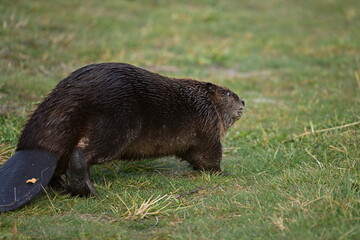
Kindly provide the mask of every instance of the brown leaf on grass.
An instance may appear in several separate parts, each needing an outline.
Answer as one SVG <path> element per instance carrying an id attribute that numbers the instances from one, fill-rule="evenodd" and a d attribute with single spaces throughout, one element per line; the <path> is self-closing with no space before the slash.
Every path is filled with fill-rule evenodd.
<path id="1" fill-rule="evenodd" d="M 16 222 L 14 222 L 12 230 L 13 235 L 17 235 L 18 233 L 18 231 L 17 227 Z"/>

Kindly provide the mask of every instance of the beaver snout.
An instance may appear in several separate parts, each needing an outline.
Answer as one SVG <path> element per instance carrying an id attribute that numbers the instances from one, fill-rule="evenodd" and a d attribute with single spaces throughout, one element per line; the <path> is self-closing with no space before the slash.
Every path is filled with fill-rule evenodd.
<path id="1" fill-rule="evenodd" d="M 240 116 L 242 116 L 245 105 L 245 101 L 241 98 L 239 99 L 240 103 L 238 105 L 237 111 L 236 109 L 234 116 L 235 114 L 235 119 L 238 119 L 242 117 Z"/>
<path id="2" fill-rule="evenodd" d="M 240 119 L 243 113 L 243 108 L 240 109 L 235 112 L 235 119 Z"/>
<path id="3" fill-rule="evenodd" d="M 241 97 L 240 99 L 241 103 L 244 108 L 245 106 L 245 102 Z"/>

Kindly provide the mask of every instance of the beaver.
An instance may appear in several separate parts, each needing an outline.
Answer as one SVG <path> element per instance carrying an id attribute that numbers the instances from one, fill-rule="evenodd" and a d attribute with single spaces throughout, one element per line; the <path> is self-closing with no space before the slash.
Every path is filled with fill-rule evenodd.
<path id="1" fill-rule="evenodd" d="M 245 105 L 244 100 L 227 88 L 215 84 L 188 79 L 169 78 L 126 63 L 100 63 L 90 65 L 80 68 L 58 83 L 51 93 L 41 102 L 26 123 L 19 139 L 16 151 L 34 150 L 54 153 L 58 160 L 51 182 L 57 182 L 66 179 L 66 190 L 75 195 L 88 196 L 97 193 L 91 182 L 89 169 L 92 165 L 109 162 L 114 159 L 125 160 L 131 160 L 169 156 L 174 156 L 189 163 L 193 169 L 201 171 L 221 172 L 220 164 L 222 157 L 222 149 L 221 140 L 226 130 L 237 120 L 242 116 Z"/>

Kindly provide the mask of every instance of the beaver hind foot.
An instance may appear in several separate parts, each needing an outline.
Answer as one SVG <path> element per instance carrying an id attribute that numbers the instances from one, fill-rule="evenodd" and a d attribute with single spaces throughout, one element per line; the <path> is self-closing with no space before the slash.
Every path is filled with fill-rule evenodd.
<path id="1" fill-rule="evenodd" d="M 96 189 L 94 187 L 90 178 L 89 166 L 87 163 L 83 153 L 81 149 L 76 148 L 73 153 L 70 159 L 69 166 L 66 172 L 65 176 L 67 184 L 64 186 L 65 190 L 73 195 L 77 195 L 86 197 L 91 196 L 98 196 Z"/>

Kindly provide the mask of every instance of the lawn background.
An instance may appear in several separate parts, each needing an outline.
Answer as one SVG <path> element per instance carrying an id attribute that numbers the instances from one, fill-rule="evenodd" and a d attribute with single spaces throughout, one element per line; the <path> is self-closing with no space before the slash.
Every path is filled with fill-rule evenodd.
<path id="1" fill-rule="evenodd" d="M 360 239 L 360 137 L 360 0 L 311 0 L 193 1 L 103 1 L 87 0 L 37 1 L 0 0 L 0 162 L 4 162 L 14 151 L 23 123 L 39 101 L 63 78 L 76 69 L 84 65 L 97 62 L 127 62 L 168 76 L 192 78 L 216 83 L 229 87 L 246 100 L 245 116 L 231 128 L 224 141 L 223 169 L 232 175 L 222 176 L 194 172 L 184 164 L 172 158 L 168 158 L 130 163 L 116 162 L 92 168 L 92 176 L 101 197 L 87 199 L 74 197 L 49 189 L 23 208 L 16 211 L 0 214 L 0 239 L 238 239 Z"/>

